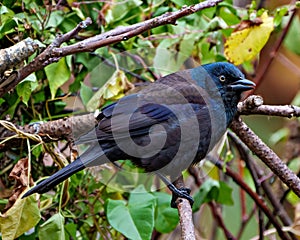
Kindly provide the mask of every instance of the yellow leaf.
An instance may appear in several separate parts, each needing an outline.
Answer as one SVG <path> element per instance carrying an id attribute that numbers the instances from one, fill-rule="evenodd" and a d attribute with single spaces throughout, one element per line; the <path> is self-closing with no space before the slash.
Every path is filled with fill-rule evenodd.
<path id="1" fill-rule="evenodd" d="M 14 205 L 3 214 L 0 214 L 0 227 L 3 240 L 12 240 L 20 236 L 24 233 L 32 228 L 39 222 L 41 217 L 35 195 L 22 199 L 18 198 Z M 28 189 L 24 190 L 27 191 Z"/>
<path id="2" fill-rule="evenodd" d="M 267 12 L 264 12 L 260 18 L 250 24 L 245 24 L 249 26 L 245 26 L 242 30 L 234 31 L 229 38 L 225 41 L 225 51 L 224 51 L 226 59 L 236 65 L 238 65 L 246 61 L 253 59 L 261 50 L 267 42 L 271 33 L 274 29 L 273 18 L 268 16 Z M 246 25 L 242 23 L 241 25 Z M 241 28 L 239 25 L 239 29 Z"/>
<path id="3" fill-rule="evenodd" d="M 87 110 L 90 111 L 94 111 L 106 100 L 116 100 L 124 96 L 124 92 L 129 89 L 133 88 L 133 84 L 130 83 L 127 78 L 124 72 L 120 70 L 116 70 L 112 76 L 110 78 L 94 95 L 89 101 L 87 104 Z"/>

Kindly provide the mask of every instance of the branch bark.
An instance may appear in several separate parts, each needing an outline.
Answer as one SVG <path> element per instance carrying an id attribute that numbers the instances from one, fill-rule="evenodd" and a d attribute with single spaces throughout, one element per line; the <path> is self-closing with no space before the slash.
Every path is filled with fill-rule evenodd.
<path id="1" fill-rule="evenodd" d="M 261 105 L 261 106 L 251 109 L 239 109 L 240 114 L 243 115 L 253 115 L 255 114 L 273 116 L 287 117 L 289 118 L 296 117 L 300 117 L 300 107 L 299 107 L 292 105 L 281 105 L 277 106 L 269 105 Z"/>
<path id="2" fill-rule="evenodd" d="M 55 141 L 64 139 L 69 140 L 74 139 L 84 133 L 87 133 L 87 130 L 92 128 L 96 124 L 96 120 L 93 113 L 79 116 L 74 116 L 67 118 L 60 119 L 47 122 L 39 122 L 23 126 L 14 126 L 21 132 L 32 134 L 36 134 L 40 136 L 45 142 Z M 0 153 L 12 147 L 20 145 L 22 140 L 23 136 L 16 136 L 15 138 L 11 138 L 10 140 L 0 144 Z M 0 141 L 5 139 L 11 137 L 16 134 L 16 131 L 13 131 L 10 129 L 5 128 L 5 121 L 0 120 Z"/>
<path id="3" fill-rule="evenodd" d="M 175 12 L 169 12 L 157 17 L 129 26 L 121 26 L 117 28 L 84 40 L 68 46 L 59 47 L 62 43 L 69 40 L 83 28 L 92 22 L 88 19 L 78 24 L 72 31 L 60 36 L 39 55 L 31 62 L 23 68 L 18 71 L 18 76 L 14 81 L 7 85 L 5 89 L 0 89 L 0 98 L 7 92 L 11 90 L 22 80 L 32 73 L 42 69 L 46 66 L 54 62 L 56 62 L 62 57 L 76 53 L 93 51 L 98 48 L 119 42 L 128 40 L 128 39 L 138 35 L 156 27 L 169 24 L 176 24 L 176 20 L 185 16 L 187 16 L 204 9 L 212 7 L 223 1 L 224 0 L 208 0 L 194 5 L 182 7 L 181 9 Z"/>
<path id="4" fill-rule="evenodd" d="M 287 166 L 262 140 L 238 117 L 233 122 L 230 127 L 243 142 L 247 145 L 249 149 L 259 157 L 273 172 L 277 176 L 290 188 L 291 188 L 296 195 L 300 198 L 300 180 L 295 173 L 292 172 Z"/>
<path id="5" fill-rule="evenodd" d="M 85 129 L 92 124 L 96 123 L 93 114 L 86 114 L 88 115 L 75 116 L 68 118 L 61 119 L 47 122 L 43 122 L 38 124 L 38 129 L 34 129 L 35 124 L 32 124 L 24 126 L 17 126 L 17 128 L 23 131 L 31 134 L 36 133 L 43 137 L 44 141 L 51 141 L 50 137 L 51 138 L 56 139 L 70 139 L 70 136 L 78 136 L 80 132 L 82 133 L 86 132 Z M 300 107 L 292 105 L 286 105 L 282 106 L 278 105 L 262 105 L 262 98 L 259 96 L 251 96 L 239 104 L 238 107 L 239 114 L 244 115 L 258 114 L 265 115 L 274 116 L 289 117 L 287 118 L 296 117 L 300 117 Z M 0 140 L 13 135 L 14 133 L 4 129 L 0 127 Z M 17 140 L 15 138 L 13 143 L 9 141 L 4 144 L 0 145 L 0 152 L 10 147 L 11 144 L 15 145 Z"/>
<path id="6" fill-rule="evenodd" d="M 190 204 L 188 200 L 183 198 L 178 198 L 176 201 L 180 220 L 181 232 L 181 239 L 184 240 L 196 240 L 195 235 L 194 226 L 192 218 L 192 209 Z M 174 185 L 178 188 L 184 188 L 184 184 L 182 174 L 174 183 Z"/>
<path id="7" fill-rule="evenodd" d="M 241 115 L 247 115 L 256 114 L 272 116 L 288 117 L 289 118 L 296 117 L 300 117 L 300 107 L 293 105 L 263 105 L 263 99 L 261 96 L 257 95 L 251 95 L 246 99 L 238 104 L 238 113 Z"/>

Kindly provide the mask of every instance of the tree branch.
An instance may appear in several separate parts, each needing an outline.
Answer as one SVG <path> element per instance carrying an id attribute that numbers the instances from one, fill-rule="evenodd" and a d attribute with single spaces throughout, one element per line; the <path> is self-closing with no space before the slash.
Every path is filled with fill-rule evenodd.
<path id="1" fill-rule="evenodd" d="M 287 166 L 262 140 L 238 117 L 232 123 L 230 127 L 243 142 L 247 145 L 249 149 L 259 157 L 273 172 L 277 176 L 290 188 L 291 188 L 298 197 L 300 197 L 300 180 Z"/>
<path id="2" fill-rule="evenodd" d="M 67 41 L 80 31 L 83 28 L 91 23 L 90 19 L 87 19 L 79 24 L 72 30 L 70 32 L 60 36 L 39 55 L 31 62 L 23 68 L 19 70 L 17 78 L 4 89 L 0 89 L 0 98 L 7 92 L 11 90 L 22 80 L 32 73 L 42 69 L 46 66 L 54 62 L 56 62 L 62 57 L 73 54 L 83 52 L 91 52 L 98 48 L 119 42 L 128 40 L 128 39 L 138 35 L 156 27 L 169 24 L 176 24 L 176 20 L 185 16 L 187 16 L 204 9 L 215 6 L 224 0 L 208 0 L 194 5 L 182 7 L 181 9 L 175 12 L 169 12 L 157 17 L 129 26 L 121 26 L 107 32 L 86 39 L 77 43 L 67 46 L 58 48 L 63 42 Z"/>
<path id="3" fill-rule="evenodd" d="M 45 142 L 49 142 L 54 141 L 65 139 L 70 140 L 75 138 L 87 132 L 87 130 L 92 128 L 96 124 L 96 120 L 93 113 L 79 116 L 74 116 L 67 118 L 60 119 L 47 122 L 39 122 L 23 126 L 15 126 L 15 128 L 25 133 L 32 134 L 36 134 L 40 136 Z M 22 140 L 23 136 L 17 136 L 1 144 L 0 145 L 0 153 L 14 146 L 19 145 Z M 0 120 L 0 141 L 12 136 L 16 134 L 16 131 L 12 131 L 12 130 L 5 127 L 5 121 Z"/>
<path id="4" fill-rule="evenodd" d="M 241 177 L 226 166 L 225 169 L 226 169 L 225 174 L 231 177 L 234 182 L 235 182 L 243 189 L 248 193 L 255 202 L 259 208 L 263 211 L 270 220 L 276 229 L 281 239 L 289 239 L 285 232 L 282 231 L 281 226 L 277 220 L 264 202 L 249 186 L 245 183 Z M 223 170 L 224 166 L 223 162 L 217 159 L 211 158 L 207 159 L 217 166 L 219 169 Z"/>
<path id="5" fill-rule="evenodd" d="M 215 203 L 217 202 L 212 201 L 208 203 L 209 207 L 210 207 L 215 220 L 216 220 L 219 226 L 223 231 L 224 235 L 225 235 L 226 239 L 231 240 L 237 240 L 232 234 L 226 227 L 224 221 L 222 217 L 222 212 L 221 214 L 220 207 Z"/>
<path id="6" fill-rule="evenodd" d="M 253 180 L 257 189 L 259 187 L 261 186 L 268 199 L 270 203 L 273 207 L 274 208 L 273 212 L 274 216 L 278 216 L 283 224 L 286 226 L 288 226 L 292 225 L 292 221 L 285 210 L 283 206 L 279 201 L 279 200 L 274 194 L 268 182 L 269 181 L 262 181 L 265 175 L 264 171 L 260 168 L 254 159 L 252 158 L 250 150 L 245 145 L 236 135 L 231 132 L 228 132 L 229 137 L 231 138 L 233 142 L 236 146 L 239 152 L 241 157 L 245 162 L 253 177 Z M 296 237 L 291 233 L 289 233 L 292 239 L 296 240 Z M 267 229 L 267 224 L 266 227 Z"/>
<path id="7" fill-rule="evenodd" d="M 264 105 L 251 109 L 239 109 L 240 114 L 243 115 L 252 115 L 256 114 L 257 115 L 261 115 L 276 116 L 292 118 L 293 117 L 300 117 L 300 107 L 299 107 L 292 105 L 281 105 L 277 106 L 269 105 Z"/>
<path id="8" fill-rule="evenodd" d="M 289 118 L 296 117 L 300 117 L 300 107 L 293 105 L 263 105 L 263 99 L 261 96 L 255 95 L 251 95 L 246 99 L 238 104 L 238 113 L 241 115 L 247 115 L 256 114 L 272 116 L 288 117 Z"/>
<path id="9" fill-rule="evenodd" d="M 188 200 L 183 198 L 178 198 L 176 201 L 180 220 L 181 232 L 181 239 L 186 240 L 196 240 L 195 235 L 194 226 L 192 218 L 192 209 L 190 204 Z M 184 184 L 182 174 L 174 183 L 174 185 L 178 188 L 184 188 Z"/>

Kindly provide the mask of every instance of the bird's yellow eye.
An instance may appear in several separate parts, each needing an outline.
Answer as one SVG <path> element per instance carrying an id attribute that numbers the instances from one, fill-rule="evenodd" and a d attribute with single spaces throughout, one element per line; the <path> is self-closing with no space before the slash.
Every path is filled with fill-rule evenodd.
<path id="1" fill-rule="evenodd" d="M 227 79 L 226 78 L 224 75 L 220 75 L 222 76 L 219 76 L 219 80 L 222 82 L 223 82 Z"/>

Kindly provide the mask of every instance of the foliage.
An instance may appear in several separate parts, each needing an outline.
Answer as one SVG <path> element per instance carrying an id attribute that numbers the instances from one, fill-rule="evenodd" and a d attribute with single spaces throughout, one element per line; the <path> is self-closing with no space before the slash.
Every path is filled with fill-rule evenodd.
<path id="1" fill-rule="evenodd" d="M 224 1 L 218 5 L 177 20 L 177 25 L 167 25 L 155 28 L 145 33 L 107 47 L 98 49 L 93 53 L 81 53 L 63 58 L 30 75 L 16 86 L 16 91 L 8 93 L 0 99 L 1 117 L 7 116 L 20 126 L 33 122 L 61 118 L 75 114 L 94 110 L 123 96 L 129 90 L 134 88 L 133 83 L 144 81 L 153 81 L 155 77 L 190 66 L 192 59 L 201 64 L 229 60 L 237 64 L 243 64 L 246 71 L 254 63 L 274 28 L 278 32 L 282 31 L 290 14 L 287 5 L 268 12 L 258 8 L 253 4 L 248 8 L 235 8 L 231 1 Z M 119 189 L 116 183 L 112 189 L 99 180 L 106 174 L 110 177 L 115 175 L 109 168 L 107 173 L 100 171 L 96 174 L 88 170 L 78 173 L 71 177 L 70 182 L 56 188 L 55 193 L 51 192 L 40 196 L 38 210 L 35 196 L 24 200 L 18 199 L 12 207 L 0 216 L 0 225 L 3 239 L 11 239 L 21 236 L 20 239 L 66 239 L 70 238 L 95 239 L 99 234 L 105 238 L 119 239 L 123 236 L 130 239 L 151 239 L 154 230 L 160 233 L 170 233 L 178 224 L 178 215 L 176 210 L 170 208 L 170 195 L 162 191 L 147 193 L 143 186 L 137 184 L 139 180 L 118 176 L 130 184 L 131 193 Z M 55 35 L 69 32 L 81 21 L 90 16 L 94 24 L 78 34 L 77 38 L 63 44 L 72 44 L 88 37 L 108 31 L 117 27 L 133 24 L 199 2 L 190 0 L 179 0 L 165 1 L 161 0 L 103 1 L 61 1 L 56 5 L 52 5 L 54 1 L 4 0 L 0 5 L 0 47 L 6 48 L 30 36 L 40 45 L 40 50 L 15 69 L 19 68 L 29 62 L 55 39 Z M 207 179 L 195 195 L 194 211 L 199 211 L 201 204 L 213 201 L 230 206 L 235 203 L 232 197 L 232 188 L 220 179 L 214 168 L 207 166 Z M 46 157 L 47 147 L 39 145 L 28 146 L 32 150 L 31 163 L 33 179 L 52 174 L 57 170 L 51 157 L 47 168 L 42 161 Z M 9 169 L 21 158 L 31 153 L 26 147 L 17 146 L 7 155 L 2 152 L 1 169 Z M 299 19 L 296 17 L 285 40 L 286 47 L 299 55 Z M 1 171 L 1 183 L 9 190 L 14 188 L 7 178 L 7 172 Z M 72 106 L 68 102 L 70 95 L 77 97 Z M 62 140 L 54 146 L 63 152 Z M 3 209 L 7 201 L 0 201 L 0 208 Z M 26 232 L 34 227 L 34 231 L 26 237 Z M 124 161 L 124 167 L 131 168 L 130 163 Z M 135 186 L 131 186 L 131 181 L 136 181 Z M 69 158 L 70 154 L 62 153 Z M 101 60 L 108 59 L 109 63 Z M 235 28 L 242 25 L 242 29 Z"/>

